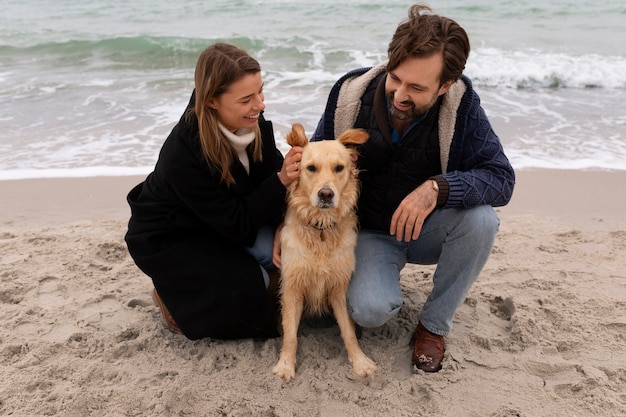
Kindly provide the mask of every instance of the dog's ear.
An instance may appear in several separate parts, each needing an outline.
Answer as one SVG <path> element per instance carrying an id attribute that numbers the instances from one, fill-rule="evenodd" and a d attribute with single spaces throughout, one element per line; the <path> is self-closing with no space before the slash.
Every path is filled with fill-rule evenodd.
<path id="1" fill-rule="evenodd" d="M 353 146 L 361 144 L 366 142 L 369 138 L 369 134 L 361 129 L 349 129 L 342 133 L 337 139 L 341 143 L 345 146 Z"/>
<path id="2" fill-rule="evenodd" d="M 304 127 L 298 123 L 294 123 L 292 126 L 292 131 L 287 134 L 286 139 L 287 143 L 291 146 L 300 146 L 304 147 L 308 142 L 305 133 Z"/>

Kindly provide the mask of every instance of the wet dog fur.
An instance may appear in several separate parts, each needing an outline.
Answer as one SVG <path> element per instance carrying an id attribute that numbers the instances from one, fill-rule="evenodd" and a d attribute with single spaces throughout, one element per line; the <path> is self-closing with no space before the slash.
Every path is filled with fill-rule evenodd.
<path id="1" fill-rule="evenodd" d="M 287 382 L 295 377 L 298 327 L 303 315 L 319 315 L 332 310 L 338 324 L 354 373 L 361 378 L 372 375 L 376 369 L 375 363 L 362 352 L 357 340 L 354 323 L 348 314 L 346 294 L 355 263 L 354 252 L 357 234 L 357 221 L 355 210 L 359 192 L 358 172 L 353 163 L 354 146 L 365 142 L 369 135 L 362 130 L 353 129 L 346 131 L 336 139 L 308 143 L 303 126 L 295 123 L 287 137 L 288 145 L 304 147 L 300 168 L 300 177 L 289 186 L 287 197 L 288 206 L 281 234 L 281 281 L 280 286 L 282 317 L 283 341 L 279 359 L 272 372 Z"/>

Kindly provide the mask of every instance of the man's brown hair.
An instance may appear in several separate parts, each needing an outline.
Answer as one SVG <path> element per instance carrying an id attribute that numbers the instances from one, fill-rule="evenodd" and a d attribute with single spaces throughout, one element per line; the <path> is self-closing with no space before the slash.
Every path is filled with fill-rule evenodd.
<path id="1" fill-rule="evenodd" d="M 391 71 L 398 67 L 403 61 L 410 57 L 426 57 L 439 52 L 443 52 L 443 69 L 440 78 L 440 86 L 449 81 L 455 81 L 462 75 L 470 50 L 470 44 L 466 31 L 457 23 L 451 19 L 434 14 L 430 7 L 416 3 L 408 10 L 408 19 L 400 23 L 393 36 L 388 48 L 388 58 L 387 71 Z"/>

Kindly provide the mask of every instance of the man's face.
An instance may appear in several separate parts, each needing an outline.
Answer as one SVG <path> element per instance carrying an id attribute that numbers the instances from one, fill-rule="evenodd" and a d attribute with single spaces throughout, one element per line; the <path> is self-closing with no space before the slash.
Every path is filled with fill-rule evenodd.
<path id="1" fill-rule="evenodd" d="M 385 91 L 391 105 L 390 107 L 391 115 L 398 120 L 411 120 L 424 113 L 434 105 L 440 95 L 444 94 L 452 84 L 451 80 L 440 87 L 440 77 L 443 67 L 443 53 L 437 53 L 427 57 L 409 57 L 394 69 L 388 73 L 385 84 Z"/>

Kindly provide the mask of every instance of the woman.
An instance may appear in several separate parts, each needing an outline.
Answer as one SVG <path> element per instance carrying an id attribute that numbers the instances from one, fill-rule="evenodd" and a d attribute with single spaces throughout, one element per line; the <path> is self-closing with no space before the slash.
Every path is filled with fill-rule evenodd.
<path id="1" fill-rule="evenodd" d="M 269 276 L 273 269 L 272 254 L 274 227 L 281 221 L 285 201 L 286 187 L 298 177 L 302 148 L 293 147 L 284 158 L 276 146 L 271 123 L 263 118 L 264 102 L 263 85 L 259 63 L 244 51 L 232 45 L 218 43 L 207 48 L 199 57 L 195 72 L 195 90 L 185 112 L 164 143 L 154 170 L 144 181 L 131 190 L 127 198 L 132 210 L 125 242 L 137 266 L 152 279 L 155 288 L 153 296 L 171 330 L 181 332 L 191 340 L 206 337 L 225 339 L 278 336 L 277 326 L 268 292 Z"/>

